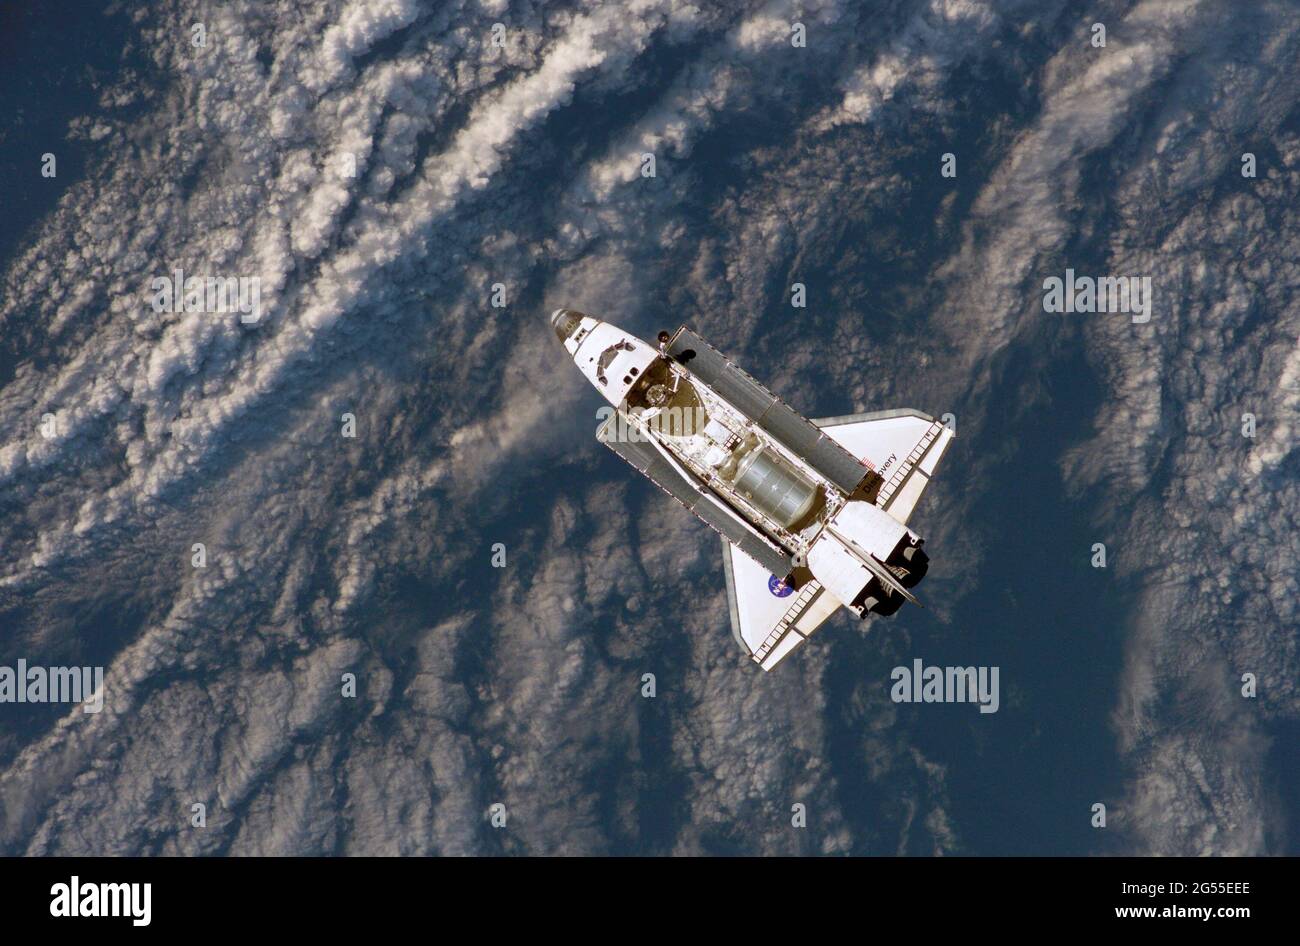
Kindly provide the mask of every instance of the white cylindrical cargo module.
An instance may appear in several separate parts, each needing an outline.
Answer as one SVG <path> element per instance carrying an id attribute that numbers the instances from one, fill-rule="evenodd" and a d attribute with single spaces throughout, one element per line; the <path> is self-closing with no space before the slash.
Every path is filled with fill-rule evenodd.
<path id="1" fill-rule="evenodd" d="M 752 448 L 737 464 L 734 479 L 734 486 L 737 494 L 752 504 L 767 516 L 788 530 L 807 516 L 813 508 L 818 496 L 818 487 L 765 444 L 761 444 Z"/>

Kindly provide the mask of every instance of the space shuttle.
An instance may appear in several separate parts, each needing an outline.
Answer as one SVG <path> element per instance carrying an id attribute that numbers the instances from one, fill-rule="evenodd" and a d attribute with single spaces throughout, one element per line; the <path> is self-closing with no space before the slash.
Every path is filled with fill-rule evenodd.
<path id="1" fill-rule="evenodd" d="M 550 317 L 551 328 L 579 369 L 610 403 L 596 437 L 721 535 L 732 633 L 745 652 L 765 671 L 770 671 L 843 606 L 861 618 L 895 613 L 905 602 L 920 604 L 912 591 L 929 568 L 923 539 L 906 525 L 954 435 L 950 428 L 917 410 L 901 409 L 807 421 L 686 326 L 660 334 L 652 345 L 602 320 L 571 309 L 557 309 Z"/>

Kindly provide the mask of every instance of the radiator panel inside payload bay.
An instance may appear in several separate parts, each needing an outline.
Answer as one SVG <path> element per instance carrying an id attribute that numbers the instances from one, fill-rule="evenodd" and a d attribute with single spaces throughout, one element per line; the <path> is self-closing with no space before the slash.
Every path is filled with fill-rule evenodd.
<path id="1" fill-rule="evenodd" d="M 765 432 L 846 494 L 852 494 L 871 471 L 838 443 L 791 408 L 688 328 L 682 326 L 667 344 L 664 351 Z"/>
<path id="2" fill-rule="evenodd" d="M 698 485 L 683 478 L 648 441 L 622 435 L 632 425 L 626 416 L 615 411 L 597 432 L 597 439 L 654 482 L 734 545 L 773 575 L 783 577 L 790 574 L 793 566 L 791 556 L 749 525 L 741 521 L 737 514 L 723 507 L 719 501 L 700 489 Z"/>

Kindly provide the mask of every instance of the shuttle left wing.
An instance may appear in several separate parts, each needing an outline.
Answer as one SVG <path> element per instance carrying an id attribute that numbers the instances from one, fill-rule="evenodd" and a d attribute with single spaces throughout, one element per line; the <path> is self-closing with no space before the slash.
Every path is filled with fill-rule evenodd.
<path id="1" fill-rule="evenodd" d="M 733 636 L 754 661 L 765 671 L 769 671 L 810 636 L 824 621 L 840 607 L 840 603 L 815 580 L 810 578 L 797 590 L 774 576 L 751 558 L 723 538 L 723 556 Z"/>

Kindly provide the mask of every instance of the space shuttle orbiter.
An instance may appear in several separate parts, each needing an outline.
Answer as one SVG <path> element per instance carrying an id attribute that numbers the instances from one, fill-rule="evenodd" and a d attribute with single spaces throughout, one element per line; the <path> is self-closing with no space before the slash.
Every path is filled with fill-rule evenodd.
<path id="1" fill-rule="evenodd" d="M 733 636 L 764 670 L 770 670 L 843 605 L 864 619 L 868 613 L 891 614 L 906 601 L 918 603 L 911 590 L 924 576 L 928 563 L 921 538 L 906 524 L 952 438 L 952 430 L 919 411 L 903 409 L 807 421 L 684 325 L 674 334 L 660 332 L 657 346 L 649 344 L 610 324 L 574 310 L 558 309 L 551 316 L 551 327 L 579 368 L 613 406 L 597 437 L 722 535 Z"/>

